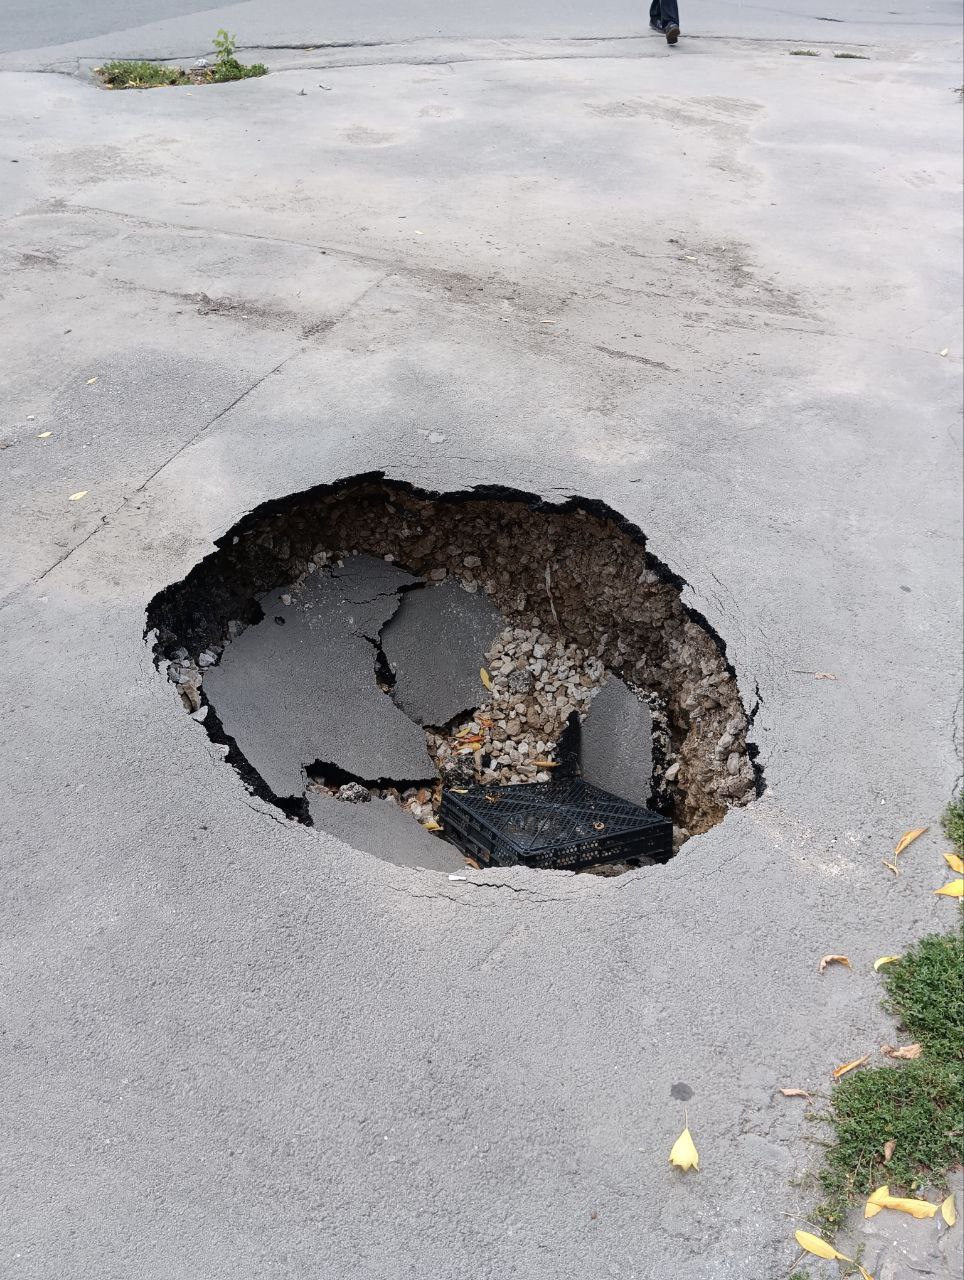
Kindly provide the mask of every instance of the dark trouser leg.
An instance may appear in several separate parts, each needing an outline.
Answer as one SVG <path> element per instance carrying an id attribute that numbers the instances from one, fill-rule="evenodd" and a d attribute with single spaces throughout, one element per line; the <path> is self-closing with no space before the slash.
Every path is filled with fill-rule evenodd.
<path id="1" fill-rule="evenodd" d="M 660 0 L 652 0 L 650 11 L 650 23 L 660 27 L 662 25 Z"/>
<path id="2" fill-rule="evenodd" d="M 659 0 L 658 4 L 654 3 L 653 8 L 658 10 L 660 16 L 664 27 L 672 24 L 678 26 L 679 24 L 679 13 L 677 0 Z"/>

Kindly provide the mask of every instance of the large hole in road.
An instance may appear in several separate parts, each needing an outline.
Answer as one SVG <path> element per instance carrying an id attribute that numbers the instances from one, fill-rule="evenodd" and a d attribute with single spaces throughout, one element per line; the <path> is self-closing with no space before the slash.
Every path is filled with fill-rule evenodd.
<path id="1" fill-rule="evenodd" d="M 259 506 L 217 541 L 217 550 L 153 599 L 146 613 L 157 665 L 251 790 L 289 814 L 395 863 L 442 869 L 464 866 L 463 854 L 447 840 L 441 796 L 471 794 L 481 784 L 506 787 L 580 777 L 620 799 L 671 819 L 673 849 L 719 822 L 730 807 L 747 804 L 763 785 L 746 737 L 750 721 L 720 637 L 680 598 L 684 582 L 647 552 L 642 532 L 601 503 L 575 497 L 557 506 L 527 494 L 496 488 L 435 495 L 372 473 Z M 613 875 L 647 859 L 632 857 L 589 868 Z"/>

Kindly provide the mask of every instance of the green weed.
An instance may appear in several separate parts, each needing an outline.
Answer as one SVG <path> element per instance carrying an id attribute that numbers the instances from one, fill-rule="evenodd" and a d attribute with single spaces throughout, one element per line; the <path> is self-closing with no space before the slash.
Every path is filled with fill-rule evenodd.
<path id="1" fill-rule="evenodd" d="M 218 30 L 213 41 L 216 54 L 216 63 L 211 74 L 211 81 L 222 82 L 261 76 L 267 74 L 267 67 L 260 63 L 245 65 L 239 62 L 236 56 L 236 37 L 223 28 Z"/>
<path id="2" fill-rule="evenodd" d="M 964 856 L 964 790 L 946 806 L 941 821 L 944 833 L 952 843 L 959 854 Z"/>
<path id="3" fill-rule="evenodd" d="M 844 52 L 834 52 L 833 56 L 835 59 L 856 60 L 870 60 L 869 55 L 861 55 L 856 53 Z"/>
<path id="4" fill-rule="evenodd" d="M 813 57 L 817 57 L 821 56 L 818 51 L 810 49 L 794 49 L 789 51 L 790 56 Z"/>
<path id="5" fill-rule="evenodd" d="M 143 60 L 115 60 L 95 69 L 95 74 L 99 75 L 107 86 L 114 89 L 131 89 L 190 84 L 190 79 L 182 68 Z"/>

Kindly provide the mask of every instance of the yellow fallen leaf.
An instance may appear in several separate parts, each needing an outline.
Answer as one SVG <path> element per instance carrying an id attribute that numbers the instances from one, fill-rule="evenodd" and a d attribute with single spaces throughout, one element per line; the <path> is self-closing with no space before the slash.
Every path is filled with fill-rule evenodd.
<path id="1" fill-rule="evenodd" d="M 872 1218 L 881 1212 L 890 1196 L 888 1185 L 883 1185 L 871 1193 L 865 1205 L 864 1218 Z"/>
<path id="2" fill-rule="evenodd" d="M 837 1067 L 832 1072 L 832 1077 L 836 1080 L 867 1062 L 870 1056 L 866 1054 L 857 1059 Z"/>
<path id="3" fill-rule="evenodd" d="M 937 1214 L 939 1206 L 923 1200 L 907 1198 L 888 1197 L 883 1207 L 905 1213 L 917 1219 L 931 1218 Z"/>
<path id="4" fill-rule="evenodd" d="M 883 1153 L 884 1163 L 888 1163 L 891 1160 L 896 1149 L 896 1140 L 891 1139 L 884 1144 Z"/>
<path id="5" fill-rule="evenodd" d="M 45 439 L 49 437 L 54 433 L 48 430 L 38 434 L 37 437 L 39 439 Z M 964 870 L 964 866 L 960 869 Z"/>
<path id="6" fill-rule="evenodd" d="M 885 859 L 882 860 L 883 865 L 893 872 L 895 876 L 899 875 L 899 869 L 895 862 L 893 863 Z"/>
<path id="7" fill-rule="evenodd" d="M 916 1043 L 898 1047 L 886 1044 L 881 1046 L 881 1053 L 892 1059 L 903 1060 L 915 1060 L 920 1057 L 922 1050 L 921 1044 Z"/>
<path id="8" fill-rule="evenodd" d="M 819 972 L 823 973 L 828 966 L 835 963 L 852 969 L 850 959 L 845 955 L 830 954 L 823 957 L 819 963 Z"/>
<path id="9" fill-rule="evenodd" d="M 425 830 L 430 831 L 436 831 L 441 829 L 440 823 L 433 821 L 429 821 L 422 824 Z"/>
<path id="10" fill-rule="evenodd" d="M 900 854 L 922 835 L 930 829 L 926 827 L 909 830 L 905 833 L 898 842 L 895 848 L 894 853 L 895 857 Z"/>
<path id="11" fill-rule="evenodd" d="M 960 874 L 964 874 L 964 860 L 955 853 L 945 853 L 943 856 L 950 869 Z"/>
<path id="12" fill-rule="evenodd" d="M 950 882 L 934 892 L 939 895 L 954 897 L 958 899 L 964 899 L 964 877 Z"/>
<path id="13" fill-rule="evenodd" d="M 950 1193 L 942 1203 L 940 1207 L 940 1212 L 943 1219 L 947 1226 L 952 1227 L 956 1224 L 957 1218 L 955 1199 L 954 1195 Z"/>
<path id="14" fill-rule="evenodd" d="M 692 1169 L 699 1170 L 699 1155 L 687 1126 L 672 1147 L 669 1158 L 669 1162 L 684 1171 Z"/>
<path id="15" fill-rule="evenodd" d="M 875 960 L 873 966 L 875 972 L 886 966 L 895 962 L 901 958 L 899 955 L 892 955 L 890 956 L 882 956 Z"/>
<path id="16" fill-rule="evenodd" d="M 797 1230 L 794 1237 L 801 1249 L 815 1256 L 826 1259 L 852 1262 L 850 1258 L 836 1250 L 833 1246 L 819 1237 L 808 1232 Z"/>
<path id="17" fill-rule="evenodd" d="M 94 376 L 87 380 L 87 385 L 92 385 L 98 381 L 98 377 Z"/>
<path id="18" fill-rule="evenodd" d="M 485 668 L 480 668 L 480 677 L 481 681 L 486 688 L 490 690 L 492 689 L 492 683 L 490 675 Z"/>
<path id="19" fill-rule="evenodd" d="M 534 759 L 529 762 L 538 767 L 551 769 L 558 767 L 559 762 L 556 762 L 544 759 Z"/>
<path id="20" fill-rule="evenodd" d="M 82 490 L 74 493 L 69 496 L 68 500 L 73 501 L 77 501 L 83 498 L 87 494 L 88 490 Z"/>
<path id="21" fill-rule="evenodd" d="M 782 1096 L 795 1098 L 800 1097 L 810 1100 L 812 1096 L 806 1091 L 799 1088 L 780 1088 L 779 1092 Z"/>
<path id="22" fill-rule="evenodd" d="M 874 1278 L 860 1263 L 855 1263 L 861 1278 L 861 1280 L 874 1280 Z"/>

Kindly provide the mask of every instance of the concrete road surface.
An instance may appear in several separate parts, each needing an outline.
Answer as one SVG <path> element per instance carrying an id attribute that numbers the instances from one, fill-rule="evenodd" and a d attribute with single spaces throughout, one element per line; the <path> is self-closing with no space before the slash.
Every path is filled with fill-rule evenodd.
<path id="1" fill-rule="evenodd" d="M 0 1272 L 20 1280 L 596 1280 L 770 1280 L 791 1271 L 794 1230 L 812 1210 L 822 1131 L 782 1086 L 828 1095 L 831 1068 L 895 1040 L 871 962 L 954 920 L 935 823 L 960 773 L 961 124 L 958 5 L 923 6 L 914 21 L 865 5 L 843 26 L 751 7 L 689 6 L 695 37 L 671 51 L 632 11 L 515 6 L 477 16 L 248 4 L 228 11 L 7 9 L 0 93 L 2 416 L 0 420 L 0 790 L 3 1173 Z M 725 643 L 754 723 L 768 790 L 663 866 L 612 879 L 517 870 L 449 877 L 395 866 L 294 822 L 252 796 L 155 670 L 142 631 L 147 600 L 190 570 L 241 515 L 267 500 L 372 468 L 435 490 L 494 484 L 603 500 L 639 526 Z M 273 50 L 268 78 L 215 87 L 108 94 L 86 74 L 94 60 L 122 52 L 202 52 L 222 22 L 248 43 L 386 40 L 376 48 Z M 702 1164 L 681 1176 L 667 1162 L 683 1121 L 680 1084 Z M 897 880 L 880 865 L 903 830 L 929 824 Z M 923 1267 L 949 1279 L 956 1240 L 934 1234 Z M 870 1270 L 903 1276 L 889 1237 L 863 1256 Z M 854 966 L 816 973 L 820 956 L 844 952 Z M 789 57 L 795 39 L 810 41 L 820 57 Z"/>

